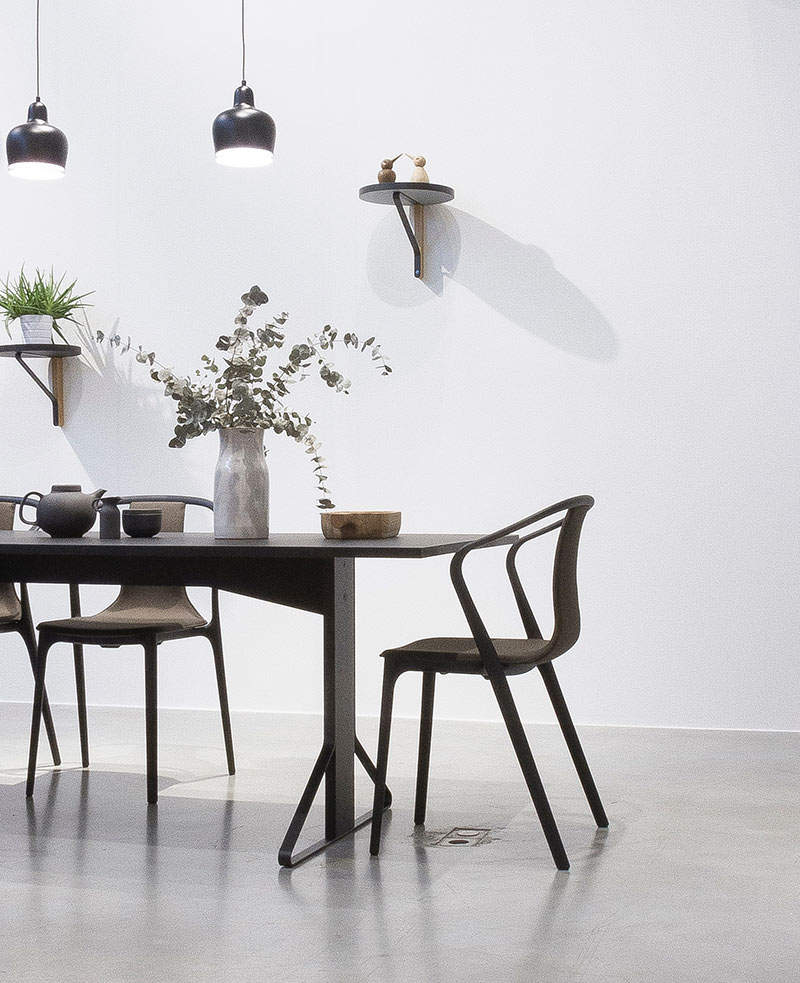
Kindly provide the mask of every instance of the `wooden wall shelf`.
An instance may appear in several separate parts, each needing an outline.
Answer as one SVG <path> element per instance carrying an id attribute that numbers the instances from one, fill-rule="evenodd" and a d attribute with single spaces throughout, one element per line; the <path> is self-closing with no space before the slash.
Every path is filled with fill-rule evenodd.
<path id="1" fill-rule="evenodd" d="M 53 425 L 64 426 L 63 358 L 80 356 L 81 347 L 63 344 L 40 345 L 34 344 L 0 345 L 0 357 L 14 358 L 47 396 L 52 403 L 53 413 Z M 49 358 L 52 382 L 52 392 L 26 362 L 27 359 Z"/>
<path id="2" fill-rule="evenodd" d="M 359 197 L 363 200 L 374 203 L 395 205 L 412 247 L 414 255 L 414 276 L 421 279 L 423 275 L 422 257 L 424 249 L 424 206 L 443 203 L 453 200 L 455 193 L 453 189 L 442 185 L 420 182 L 387 182 L 362 187 L 359 191 Z M 414 221 L 413 228 L 404 210 L 404 205 L 411 206 Z"/>

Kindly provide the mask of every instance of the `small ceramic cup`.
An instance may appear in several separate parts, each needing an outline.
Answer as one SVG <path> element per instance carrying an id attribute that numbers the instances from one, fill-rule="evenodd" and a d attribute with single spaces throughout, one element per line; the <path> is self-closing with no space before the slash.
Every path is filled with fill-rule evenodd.
<path id="1" fill-rule="evenodd" d="M 122 526 L 126 534 L 135 538 L 152 537 L 160 533 L 162 522 L 162 509 L 127 509 L 122 514 Z"/>

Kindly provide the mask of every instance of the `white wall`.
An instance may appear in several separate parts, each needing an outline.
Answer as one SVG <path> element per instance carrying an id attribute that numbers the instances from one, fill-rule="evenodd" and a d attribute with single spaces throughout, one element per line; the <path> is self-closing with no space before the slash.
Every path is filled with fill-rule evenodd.
<path id="1" fill-rule="evenodd" d="M 129 334 L 177 368 L 189 369 L 231 323 L 241 291 L 257 281 L 302 334 L 326 322 L 381 339 L 395 369 L 389 381 L 347 357 L 353 395 L 340 398 L 309 383 L 303 399 L 317 418 L 340 507 L 402 508 L 405 530 L 485 531 L 565 495 L 590 491 L 598 501 L 587 522 L 581 569 L 584 636 L 561 668 L 577 720 L 602 723 L 771 728 L 798 727 L 797 378 L 800 93 L 798 0 L 666 0 L 638 5 L 627 0 L 437 3 L 414 14 L 364 0 L 297 5 L 249 4 L 248 80 L 278 126 L 276 163 L 265 171 L 239 172 L 215 165 L 209 129 L 240 79 L 235 1 L 42 4 L 42 98 L 71 143 L 67 178 L 45 186 L 0 176 L 0 273 L 53 264 L 95 291 L 90 328 Z M 69 480 L 122 492 L 210 492 L 217 442 L 210 437 L 170 451 L 171 407 L 136 364 L 92 358 L 68 364 L 68 423 L 52 428 L 45 399 L 10 361 L 0 365 L 1 490 L 15 494 Z M 318 711 L 320 626 L 314 617 L 229 596 L 223 610 L 232 701 L 237 708 Z M 461 632 L 461 619 L 447 582 L 445 561 L 364 562 L 359 571 L 359 709 L 377 711 L 380 648 L 421 634 Z M 431 179 L 456 188 L 454 206 L 429 209 L 429 280 L 414 281 L 408 244 L 394 212 L 358 201 L 357 188 L 374 180 L 381 157 L 402 151 L 426 154 Z M 20 123 L 33 96 L 33 1 L 5 0 L 0 9 L 0 129 Z M 304 455 L 289 441 L 273 440 L 270 453 L 274 530 L 316 530 L 315 488 Z M 212 672 L 200 645 L 182 643 L 163 652 L 162 701 L 168 705 L 213 706 Z M 138 704 L 143 683 L 137 656 L 95 652 L 90 657 L 90 700 Z M 489 689 L 473 681 L 449 680 L 441 688 L 440 713 L 456 717 L 494 717 Z M 30 681 L 18 640 L 3 636 L 2 699 L 29 699 Z M 64 589 L 37 586 L 32 594 L 39 619 L 65 612 Z M 73 699 L 66 652 L 52 659 L 52 698 Z M 518 684 L 528 719 L 549 719 L 536 679 Z M 400 690 L 400 712 L 415 713 L 417 692 L 409 681 Z M 499 631 L 510 607 L 492 596 L 489 601 Z"/>

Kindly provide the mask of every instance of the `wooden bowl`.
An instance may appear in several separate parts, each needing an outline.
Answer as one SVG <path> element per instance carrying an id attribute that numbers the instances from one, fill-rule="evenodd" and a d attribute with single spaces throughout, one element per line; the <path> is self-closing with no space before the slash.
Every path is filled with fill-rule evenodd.
<path id="1" fill-rule="evenodd" d="M 401 511 L 327 511 L 320 514 L 322 531 L 325 538 L 338 540 L 351 539 L 384 539 L 398 536 L 401 523 Z"/>

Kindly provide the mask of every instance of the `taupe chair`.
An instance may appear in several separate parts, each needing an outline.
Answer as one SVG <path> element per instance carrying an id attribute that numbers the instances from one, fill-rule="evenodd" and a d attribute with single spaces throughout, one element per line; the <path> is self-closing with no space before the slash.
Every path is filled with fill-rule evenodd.
<path id="1" fill-rule="evenodd" d="M 16 632 L 20 635 L 26 647 L 32 669 L 35 675 L 36 656 L 37 646 L 31 613 L 27 585 L 21 582 L 19 596 L 12 583 L 0 583 L 0 634 Z M 61 760 L 48 699 L 44 691 L 42 705 L 46 731 L 54 764 L 59 765 Z M 22 502 L 20 497 L 0 496 L 0 530 L 9 531 L 13 529 L 15 506 Z"/>
<path id="2" fill-rule="evenodd" d="M 518 760 L 557 868 L 569 869 L 568 859 L 506 677 L 538 669 L 543 679 L 597 825 L 607 827 L 608 821 L 551 663 L 575 644 L 581 629 L 576 575 L 579 541 L 585 515 L 595 502 L 590 496 L 580 496 L 563 501 L 468 544 L 454 555 L 450 569 L 451 579 L 472 635 L 464 638 L 425 638 L 383 652 L 384 676 L 370 847 L 373 856 L 379 853 L 395 682 L 406 671 L 422 672 L 422 702 L 414 822 L 421 825 L 425 818 L 436 675 L 452 673 L 482 676 L 491 683 Z M 524 637 L 506 638 L 490 637 L 466 583 L 462 569 L 465 559 L 476 549 L 492 546 L 532 525 L 537 529 L 515 538 L 506 555 L 506 570 L 525 632 Z M 529 542 L 559 529 L 553 557 L 552 588 L 554 627 L 550 639 L 543 638 L 518 574 L 516 561 L 519 550 Z"/>
<path id="3" fill-rule="evenodd" d="M 40 623 L 36 681 L 26 795 L 32 795 L 35 776 L 39 723 L 38 706 L 43 694 L 47 655 L 51 646 L 60 641 L 74 645 L 78 713 L 83 767 L 89 764 L 86 706 L 82 646 L 88 643 L 110 649 L 125 645 L 140 645 L 144 648 L 147 794 L 148 804 L 157 802 L 158 763 L 157 758 L 157 650 L 161 642 L 198 636 L 209 639 L 213 652 L 229 775 L 235 773 L 235 766 L 219 618 L 218 591 L 211 589 L 211 618 L 207 621 L 192 604 L 182 586 L 136 586 L 124 585 L 111 605 L 97 614 L 82 616 L 72 608 L 77 617 Z M 120 499 L 122 504 L 130 504 L 131 508 L 159 508 L 163 510 L 162 533 L 183 532 L 186 504 L 214 509 L 209 500 L 176 496 L 135 496 Z"/>

